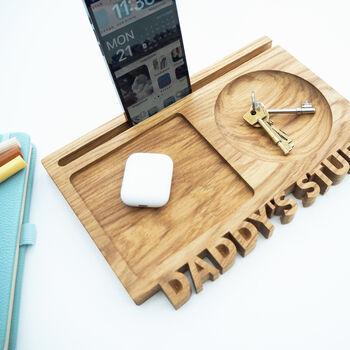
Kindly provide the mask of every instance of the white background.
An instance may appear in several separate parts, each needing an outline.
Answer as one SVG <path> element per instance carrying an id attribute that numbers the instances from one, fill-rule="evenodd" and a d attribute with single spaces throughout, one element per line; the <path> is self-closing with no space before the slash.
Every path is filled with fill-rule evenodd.
<path id="1" fill-rule="evenodd" d="M 349 203 L 350 175 L 342 184 L 331 188 L 327 195 L 319 198 L 313 207 L 299 210 L 291 225 L 283 226 L 274 219 L 275 233 L 269 241 L 259 237 L 257 248 L 245 259 L 238 257 L 235 266 L 216 281 L 205 283 L 202 294 L 194 295 L 180 311 L 175 311 L 161 292 L 141 306 L 135 305 L 39 162 L 37 163 L 31 221 L 37 225 L 38 237 L 36 246 L 29 251 L 26 262 L 18 345 L 18 350 L 121 349 L 211 349 L 221 347 L 241 349 L 350 349 L 350 253 Z M 0 0 L 0 132 L 21 131 L 29 133 L 37 146 L 40 159 L 111 119 L 122 112 L 112 83 L 80 0 Z M 319 1 L 289 1 L 177 0 L 190 72 L 194 73 L 258 38 L 267 34 L 342 94 L 350 100 L 349 63 L 350 1 Z"/>

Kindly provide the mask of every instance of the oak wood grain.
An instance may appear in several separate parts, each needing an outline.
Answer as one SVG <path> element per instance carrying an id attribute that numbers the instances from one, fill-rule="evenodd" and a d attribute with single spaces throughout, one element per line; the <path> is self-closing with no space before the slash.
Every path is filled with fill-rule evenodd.
<path id="1" fill-rule="evenodd" d="M 165 123 L 142 134 L 126 145 L 119 148 L 72 176 L 71 180 L 74 187 L 84 201 L 94 217 L 104 230 L 129 266 L 138 276 L 147 275 L 171 255 L 180 250 L 214 225 L 218 219 L 230 216 L 246 201 L 253 196 L 251 189 L 234 171 L 227 163 L 182 116 L 176 115 Z M 174 163 L 174 170 L 171 194 L 169 204 L 159 209 L 127 207 L 120 199 L 120 192 L 126 160 L 131 154 L 139 152 L 154 153 L 163 153 L 169 155 Z"/>
<path id="2" fill-rule="evenodd" d="M 299 198 L 305 207 L 312 205 L 320 194 L 325 194 L 331 186 L 340 183 L 350 168 L 350 104 L 333 89 L 279 46 L 271 48 L 271 40 L 265 37 L 196 75 L 192 80 L 194 88 L 190 95 L 133 128 L 128 128 L 122 115 L 42 160 L 46 169 L 135 302 L 141 304 L 159 290 L 164 292 L 175 308 L 182 306 L 191 296 L 191 285 L 185 273 L 189 272 L 197 292 L 201 291 L 205 280 L 213 280 L 233 266 L 237 250 L 243 257 L 252 252 L 256 244 L 258 232 L 268 239 L 275 230 L 269 218 L 279 215 L 283 224 L 291 222 L 297 212 L 298 205 L 289 195 Z M 131 152 L 168 153 L 175 161 L 174 181 L 170 201 L 166 207 L 154 210 L 125 207 L 120 201 L 119 194 L 124 164 Z M 297 145 L 289 157 L 284 157 L 261 130 L 246 125 L 241 117 L 249 108 L 250 93 L 254 90 L 268 108 L 293 108 L 308 100 L 313 103 L 318 112 L 313 116 L 273 116 L 275 124 L 286 131 Z"/>

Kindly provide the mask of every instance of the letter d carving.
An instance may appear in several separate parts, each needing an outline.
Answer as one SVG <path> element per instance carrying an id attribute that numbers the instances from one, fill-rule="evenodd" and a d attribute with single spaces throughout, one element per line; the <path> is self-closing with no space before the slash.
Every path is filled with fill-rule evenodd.
<path id="1" fill-rule="evenodd" d="M 189 299 L 191 295 L 191 289 L 190 282 L 186 276 L 182 273 L 178 272 L 175 272 L 170 275 L 167 275 L 165 281 L 159 284 L 161 288 L 175 309 L 177 309 L 184 305 Z"/>
<path id="2" fill-rule="evenodd" d="M 234 263 L 236 255 L 237 250 L 233 242 L 226 238 L 222 237 L 222 238 L 217 239 L 213 242 L 208 250 L 209 253 L 215 261 L 216 263 L 215 265 L 220 271 L 222 273 L 226 272 Z"/>

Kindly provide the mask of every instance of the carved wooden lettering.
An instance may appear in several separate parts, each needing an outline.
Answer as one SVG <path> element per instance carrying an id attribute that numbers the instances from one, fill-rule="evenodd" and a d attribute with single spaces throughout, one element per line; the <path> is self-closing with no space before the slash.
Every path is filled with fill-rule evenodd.
<path id="1" fill-rule="evenodd" d="M 270 219 L 274 216 L 276 211 L 276 207 L 274 203 L 271 201 L 269 201 L 265 206 L 267 215 Z"/>
<path id="2" fill-rule="evenodd" d="M 203 288 L 203 283 L 210 279 L 211 280 L 213 281 L 219 277 L 219 270 L 217 269 L 212 265 L 203 260 L 197 256 L 193 260 L 188 263 L 189 270 L 197 293 L 199 293 Z"/>
<path id="3" fill-rule="evenodd" d="M 175 309 L 178 309 L 188 301 L 191 295 L 191 289 L 190 282 L 186 276 L 186 275 L 180 272 L 174 272 L 164 280 L 160 284 L 161 288 Z"/>
<path id="4" fill-rule="evenodd" d="M 320 166 L 319 169 L 316 170 L 314 174 L 312 174 L 311 179 L 319 185 L 320 189 L 320 193 L 323 195 L 325 194 L 333 183 L 332 180 L 329 179 L 322 170 L 323 170 L 323 166 Z"/>
<path id="5" fill-rule="evenodd" d="M 222 273 L 226 272 L 229 268 L 231 268 L 234 263 L 237 251 L 235 244 L 227 238 L 222 237 L 214 242 L 208 249 L 208 251 L 212 259 L 214 259 L 214 264 L 220 271 Z"/>
<path id="6" fill-rule="evenodd" d="M 324 161 L 323 160 L 322 165 L 325 167 L 323 171 L 327 176 L 330 180 L 331 179 L 334 185 L 339 184 L 344 178 L 349 171 L 350 167 L 350 166 L 346 159 L 345 159 L 338 153 L 334 153 Z"/>
<path id="7" fill-rule="evenodd" d="M 294 196 L 298 199 L 302 200 L 302 202 L 304 207 L 309 207 L 313 204 L 320 193 L 320 189 L 319 185 L 315 182 L 310 180 L 310 177 L 306 175 L 306 176 L 297 181 L 294 188 L 293 193 Z"/>
<path id="8" fill-rule="evenodd" d="M 290 223 L 293 219 L 296 213 L 298 208 L 298 204 L 297 203 L 294 199 L 290 198 L 286 198 L 286 194 L 284 191 L 278 195 L 274 198 L 273 202 L 276 206 L 275 215 L 280 216 L 280 219 L 282 224 L 286 224 Z"/>
<path id="9" fill-rule="evenodd" d="M 346 144 L 343 148 L 339 150 L 339 152 L 350 165 L 350 142 Z M 350 171 L 349 172 L 350 174 Z"/>
<path id="10" fill-rule="evenodd" d="M 268 219 L 268 218 L 265 205 L 248 217 L 247 221 L 251 222 L 266 239 L 270 238 L 273 232 L 274 228 L 272 224 Z"/>
<path id="11" fill-rule="evenodd" d="M 286 198 L 287 191 L 283 191 L 251 215 L 233 232 L 228 232 L 225 236 L 213 239 L 208 242 L 208 248 L 188 262 L 182 269 L 167 276 L 159 285 L 173 306 L 177 309 L 189 300 L 191 293 L 191 288 L 190 281 L 183 272 L 188 269 L 190 273 L 196 292 L 199 293 L 203 288 L 203 284 L 209 279 L 213 281 L 218 278 L 219 274 L 227 271 L 234 263 L 237 251 L 244 257 L 250 253 L 255 247 L 258 239 L 258 231 L 262 233 L 266 239 L 272 236 L 274 228 L 269 219 L 275 215 L 280 216 L 281 224 L 286 224 L 292 221 L 296 213 L 298 206 L 297 202 L 291 198 Z M 348 172 L 350 174 L 350 141 L 341 149 L 327 158 L 322 163 L 312 175 L 308 174 L 299 179 L 295 184 L 288 188 L 288 193 L 292 192 L 295 198 L 302 200 L 303 206 L 308 207 L 312 205 L 320 193 L 325 194 L 331 186 L 340 183 Z M 213 265 L 203 259 L 207 256 Z"/>
<path id="12" fill-rule="evenodd" d="M 258 231 L 256 227 L 250 222 L 244 221 L 237 230 L 232 233 L 228 233 L 228 234 L 234 242 L 240 255 L 244 257 L 246 256 L 255 248 L 258 237 Z"/>

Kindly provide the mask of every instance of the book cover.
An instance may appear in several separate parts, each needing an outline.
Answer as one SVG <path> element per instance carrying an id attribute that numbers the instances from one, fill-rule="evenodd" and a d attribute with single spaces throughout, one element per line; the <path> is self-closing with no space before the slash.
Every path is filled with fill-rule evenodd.
<path id="1" fill-rule="evenodd" d="M 33 171 L 32 156 L 32 147 L 29 135 L 19 133 L 7 135 L 0 135 L 0 143 L 7 137 L 16 137 L 21 145 L 21 150 L 24 159 L 27 164 L 25 168 L 4 182 L 0 184 L 0 349 L 7 349 L 9 344 L 12 316 L 14 308 L 19 308 L 14 303 L 15 299 L 16 283 L 17 275 L 18 268 L 22 269 L 23 258 L 20 255 L 20 244 L 23 218 L 29 216 L 29 204 L 26 209 L 26 202 L 27 192 L 31 192 L 31 181 L 28 188 L 28 181 L 30 172 Z"/>

